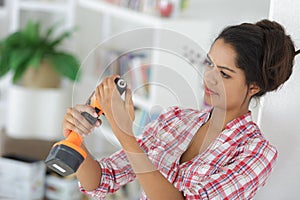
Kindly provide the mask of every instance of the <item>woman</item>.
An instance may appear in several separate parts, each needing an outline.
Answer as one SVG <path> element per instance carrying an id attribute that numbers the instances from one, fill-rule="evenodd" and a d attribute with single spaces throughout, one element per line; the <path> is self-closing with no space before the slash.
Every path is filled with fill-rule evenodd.
<path id="1" fill-rule="evenodd" d="M 291 75 L 295 56 L 299 51 L 295 52 L 295 48 L 293 42 L 278 23 L 267 20 L 263 20 L 253 24 L 246 23 L 225 28 L 213 43 L 205 61 L 207 68 L 204 75 L 205 95 L 205 102 L 211 106 L 201 111 L 176 107 L 171 108 L 145 127 L 142 139 L 136 140 L 132 133 L 132 123 L 134 119 L 134 111 L 130 89 L 126 91 L 125 101 L 122 101 L 115 87 L 114 80 L 117 76 L 112 76 L 105 79 L 96 89 L 96 96 L 114 133 L 123 148 L 108 158 L 104 158 L 99 161 L 94 160 L 90 154 L 80 167 L 76 174 L 81 186 L 82 191 L 102 199 L 109 193 L 113 193 L 121 186 L 137 178 L 143 190 L 142 199 L 158 200 L 201 199 L 252 199 L 258 189 L 264 185 L 274 166 L 277 155 L 276 148 L 265 139 L 257 125 L 251 119 L 249 108 L 250 99 L 263 96 L 267 92 L 277 90 Z M 86 120 L 82 119 L 81 112 L 86 111 L 97 116 L 94 110 L 87 106 L 79 105 L 67 110 L 63 123 L 63 130 L 67 134 L 71 129 L 83 135 L 91 133 L 93 127 Z M 95 125 L 100 127 L 100 121 Z"/>

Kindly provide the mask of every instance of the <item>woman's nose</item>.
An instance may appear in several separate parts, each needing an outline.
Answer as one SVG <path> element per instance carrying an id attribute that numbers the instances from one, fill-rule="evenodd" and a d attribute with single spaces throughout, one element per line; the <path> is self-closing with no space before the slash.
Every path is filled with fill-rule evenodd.
<path id="1" fill-rule="evenodd" d="M 207 83 L 209 85 L 217 85 L 218 81 L 220 78 L 219 69 L 218 71 L 217 67 L 211 67 L 213 68 L 206 69 L 204 73 L 204 79 L 205 83 Z"/>

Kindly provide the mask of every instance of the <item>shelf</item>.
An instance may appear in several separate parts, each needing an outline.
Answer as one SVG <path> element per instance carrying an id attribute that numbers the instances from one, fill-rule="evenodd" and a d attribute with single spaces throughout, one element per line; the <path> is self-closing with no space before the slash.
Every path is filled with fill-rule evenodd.
<path id="1" fill-rule="evenodd" d="M 60 2 L 44 1 L 31 0 L 27 0 L 25 1 L 21 1 L 19 2 L 19 6 L 21 10 L 32 11 L 37 11 L 52 12 L 56 12 L 60 13 L 62 12 L 66 12 L 66 9 L 67 3 Z"/>
<path id="2" fill-rule="evenodd" d="M 113 5 L 104 1 L 94 0 L 79 0 L 78 2 L 81 7 L 101 12 L 101 13 L 108 14 L 112 16 L 117 17 L 124 20 L 151 26 L 158 26 L 164 23 L 167 19 L 162 18 L 142 13 L 126 8 Z"/>

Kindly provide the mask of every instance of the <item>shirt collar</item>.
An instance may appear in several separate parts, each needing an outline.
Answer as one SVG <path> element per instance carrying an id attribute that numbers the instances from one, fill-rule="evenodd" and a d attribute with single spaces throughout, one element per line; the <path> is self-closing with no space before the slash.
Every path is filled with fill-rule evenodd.
<path id="1" fill-rule="evenodd" d="M 225 131 L 226 129 L 230 129 L 234 128 L 233 129 L 237 128 L 241 126 L 243 126 L 252 121 L 252 118 L 251 111 L 248 111 L 248 112 L 234 119 L 227 123 L 226 127 L 225 125 Z"/>
<path id="2" fill-rule="evenodd" d="M 221 132 L 219 136 L 226 140 L 226 139 L 222 137 L 222 135 L 225 136 L 232 138 L 242 132 L 247 124 L 252 121 L 252 116 L 251 111 L 248 111 L 248 112 L 232 120 L 226 124 L 225 129 Z M 199 117 L 199 121 L 200 119 L 203 123 L 203 124 L 207 122 L 207 121 L 210 117 L 213 107 L 208 107 L 204 109 L 204 114 Z"/>

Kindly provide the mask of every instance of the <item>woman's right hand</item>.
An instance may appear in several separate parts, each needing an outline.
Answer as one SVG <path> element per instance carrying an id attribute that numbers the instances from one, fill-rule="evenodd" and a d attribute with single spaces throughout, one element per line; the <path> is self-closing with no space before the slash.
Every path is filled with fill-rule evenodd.
<path id="1" fill-rule="evenodd" d="M 68 108 L 63 120 L 62 125 L 64 136 L 67 137 L 71 131 L 73 131 L 79 134 L 84 137 L 85 136 L 91 133 L 95 127 L 99 127 L 101 124 L 101 120 L 97 120 L 97 122 L 93 125 L 89 123 L 81 113 L 83 112 L 87 112 L 94 117 L 98 117 L 98 115 L 93 108 L 87 105 L 77 105 L 74 107 Z"/>

